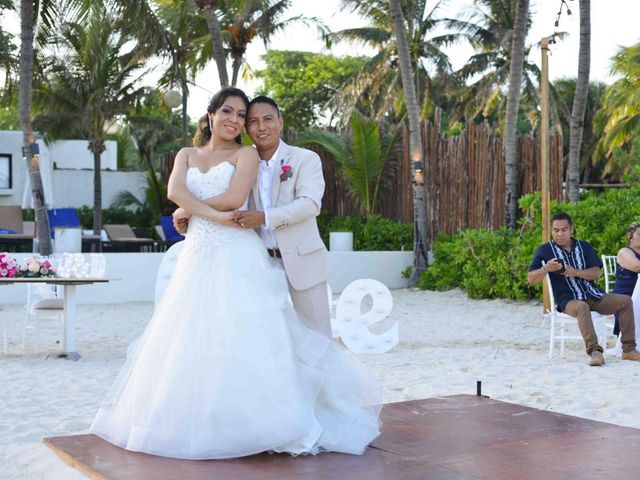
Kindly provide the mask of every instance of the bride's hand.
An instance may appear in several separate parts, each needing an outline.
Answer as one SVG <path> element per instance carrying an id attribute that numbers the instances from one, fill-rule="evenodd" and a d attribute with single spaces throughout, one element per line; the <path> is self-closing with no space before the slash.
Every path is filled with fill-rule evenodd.
<path id="1" fill-rule="evenodd" d="M 189 218 L 191 217 L 191 214 L 181 207 L 177 208 L 172 215 L 173 219 L 173 223 L 174 227 L 179 233 L 184 235 L 187 231 Z"/>
<path id="2" fill-rule="evenodd" d="M 227 212 L 217 212 L 213 219 L 215 222 L 223 225 L 237 228 L 241 228 L 239 224 L 235 220 L 233 216 L 233 211 Z"/>

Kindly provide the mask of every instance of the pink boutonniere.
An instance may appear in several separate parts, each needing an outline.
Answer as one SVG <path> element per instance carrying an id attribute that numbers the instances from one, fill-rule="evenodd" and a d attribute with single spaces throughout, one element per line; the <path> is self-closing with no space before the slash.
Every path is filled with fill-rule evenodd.
<path id="1" fill-rule="evenodd" d="M 280 176 L 280 181 L 283 182 L 287 180 L 292 177 L 292 167 L 288 165 L 282 165 L 281 168 L 282 172 Z"/>

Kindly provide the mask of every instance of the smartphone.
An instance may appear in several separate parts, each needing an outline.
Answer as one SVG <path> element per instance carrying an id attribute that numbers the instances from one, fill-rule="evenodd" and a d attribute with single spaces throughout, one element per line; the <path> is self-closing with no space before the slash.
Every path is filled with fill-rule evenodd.
<path id="1" fill-rule="evenodd" d="M 563 259 L 555 258 L 551 260 L 557 262 L 561 265 L 561 269 L 553 273 L 557 273 L 561 274 L 565 272 L 566 271 L 566 267 L 565 263 Z"/>

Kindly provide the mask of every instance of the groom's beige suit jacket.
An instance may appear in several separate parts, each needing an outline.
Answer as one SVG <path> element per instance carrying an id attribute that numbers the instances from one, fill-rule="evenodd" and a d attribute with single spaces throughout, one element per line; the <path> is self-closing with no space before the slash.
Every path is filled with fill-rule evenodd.
<path id="1" fill-rule="evenodd" d="M 269 226 L 272 228 L 281 253 L 286 275 L 292 287 L 296 290 L 305 290 L 328 280 L 329 271 L 327 250 L 319 234 L 316 217 L 320 212 L 325 185 L 320 158 L 315 152 L 301 148 L 287 145 L 281 139 L 273 177 L 272 192 L 272 208 L 268 210 Z M 257 181 L 253 189 L 249 208 L 263 212 Z M 291 166 L 291 178 L 281 179 L 284 166 Z"/>

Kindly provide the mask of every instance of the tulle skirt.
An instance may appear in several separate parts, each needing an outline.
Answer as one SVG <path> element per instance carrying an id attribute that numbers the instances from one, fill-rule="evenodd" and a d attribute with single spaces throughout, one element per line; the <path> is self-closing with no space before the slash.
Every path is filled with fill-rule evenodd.
<path id="1" fill-rule="evenodd" d="M 128 450 L 184 459 L 220 459 L 244 456 L 266 451 L 311 454 L 327 450 L 361 455 L 368 444 L 378 436 L 381 389 L 378 382 L 351 353 L 328 338 L 308 328 L 298 320 L 289 299 L 283 270 L 273 267 L 257 235 L 207 249 L 185 245 L 166 291 L 143 335 L 136 353 L 126 362 L 100 408 L 89 431 Z"/>

